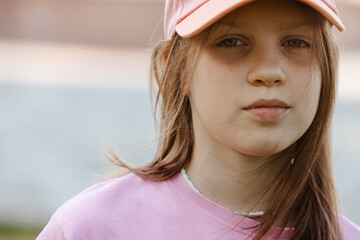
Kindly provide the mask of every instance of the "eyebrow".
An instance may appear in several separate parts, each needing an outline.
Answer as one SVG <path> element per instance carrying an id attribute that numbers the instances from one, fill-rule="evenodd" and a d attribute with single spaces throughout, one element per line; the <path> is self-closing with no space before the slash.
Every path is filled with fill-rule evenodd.
<path id="1" fill-rule="evenodd" d="M 237 28 L 248 29 L 250 28 L 249 24 L 248 24 L 244 22 L 237 22 L 233 21 L 235 22 L 220 22 L 219 25 L 220 26 L 233 27 Z"/>
<path id="2" fill-rule="evenodd" d="M 303 21 L 299 22 L 296 22 L 280 26 L 280 30 L 287 30 L 300 28 L 305 27 L 310 27 L 313 25 L 308 21 Z"/>
<path id="3" fill-rule="evenodd" d="M 301 21 L 299 22 L 294 22 L 287 24 L 286 24 L 279 26 L 279 29 L 282 30 L 291 30 L 300 28 L 305 27 L 310 27 L 313 25 L 308 21 Z M 242 29 L 249 29 L 251 28 L 249 24 L 244 22 L 237 22 L 233 21 L 235 22 L 222 22 L 218 24 L 224 26 L 231 28 L 232 27 Z"/>

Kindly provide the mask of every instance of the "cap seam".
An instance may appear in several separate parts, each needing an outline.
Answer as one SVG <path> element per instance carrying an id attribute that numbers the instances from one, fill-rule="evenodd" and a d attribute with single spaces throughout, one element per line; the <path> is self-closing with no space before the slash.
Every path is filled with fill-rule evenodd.
<path id="1" fill-rule="evenodd" d="M 184 1 L 182 0 L 180 0 L 181 6 L 181 10 L 178 17 L 180 20 L 180 18 L 182 15 L 184 8 Z M 175 24 L 176 25 L 178 21 L 178 19 Z"/>
<path id="2" fill-rule="evenodd" d="M 326 1 L 324 0 L 320 0 L 325 4 L 337 15 L 339 14 L 337 9 L 335 8 Z"/>
<path id="3" fill-rule="evenodd" d="M 202 3 L 201 3 L 198 5 L 192 10 L 187 14 L 178 20 L 175 25 L 179 24 L 181 22 L 187 17 L 197 10 L 199 8 L 211 0 L 207 0 L 205 1 Z M 183 10 L 184 9 L 182 9 L 181 14 Z"/>

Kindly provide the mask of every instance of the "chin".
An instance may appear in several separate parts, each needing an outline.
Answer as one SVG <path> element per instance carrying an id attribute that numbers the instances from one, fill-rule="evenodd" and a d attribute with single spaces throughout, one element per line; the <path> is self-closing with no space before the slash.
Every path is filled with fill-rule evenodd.
<path id="1" fill-rule="evenodd" d="M 282 146 L 275 145 L 271 146 L 266 146 L 266 148 L 259 148 L 259 146 L 251 148 L 239 150 L 238 152 L 240 152 L 247 155 L 255 157 L 267 157 L 278 153 L 284 150 L 287 146 Z"/>

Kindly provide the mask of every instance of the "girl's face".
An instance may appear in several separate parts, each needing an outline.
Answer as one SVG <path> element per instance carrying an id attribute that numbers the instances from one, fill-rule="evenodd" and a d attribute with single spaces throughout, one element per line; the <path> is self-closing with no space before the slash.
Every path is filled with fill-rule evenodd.
<path id="1" fill-rule="evenodd" d="M 193 77 L 190 82 L 189 95 L 192 109 L 195 137 L 195 146 L 207 144 L 212 149 L 231 149 L 239 153 L 254 156 L 269 156 L 283 150 L 292 144 L 304 134 L 313 120 L 317 110 L 321 85 L 321 76 L 319 62 L 311 51 L 313 39 L 312 27 L 308 13 L 304 7 L 294 1 L 283 0 L 275 1 L 257 1 L 244 6 L 222 19 L 212 31 L 208 39 L 205 50 L 199 57 Z M 258 105 L 251 105 L 258 101 Z"/>

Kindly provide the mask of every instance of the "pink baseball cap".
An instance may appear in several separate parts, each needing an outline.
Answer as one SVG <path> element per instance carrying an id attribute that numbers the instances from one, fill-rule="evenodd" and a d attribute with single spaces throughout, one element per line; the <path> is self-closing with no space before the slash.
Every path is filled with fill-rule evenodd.
<path id="1" fill-rule="evenodd" d="M 165 7 L 165 16 L 164 23 L 165 37 L 167 40 L 171 39 L 175 32 L 176 31 L 181 36 L 185 38 L 191 37 L 199 33 L 232 11 L 244 5 L 256 1 L 254 0 L 166 0 Z M 344 31 L 345 28 L 339 16 L 334 0 L 296 0 L 311 7 L 317 11 L 330 21 L 334 25 L 338 28 L 339 31 Z"/>

